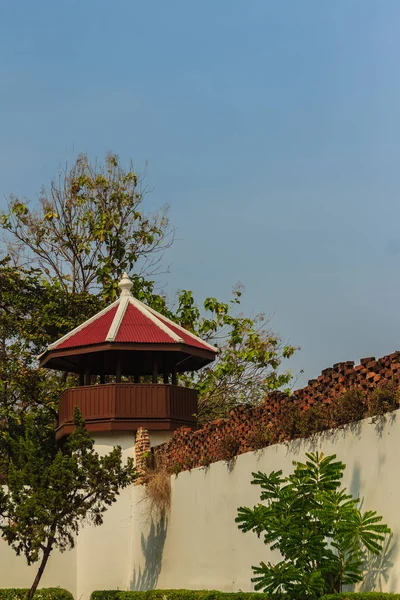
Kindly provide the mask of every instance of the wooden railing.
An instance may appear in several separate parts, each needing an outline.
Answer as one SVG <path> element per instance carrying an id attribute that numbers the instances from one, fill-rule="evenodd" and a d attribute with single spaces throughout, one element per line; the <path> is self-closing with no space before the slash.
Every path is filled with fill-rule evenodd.
<path id="1" fill-rule="evenodd" d="M 74 407 L 78 407 L 87 425 L 88 429 L 93 431 L 126 429 L 136 429 L 141 426 L 151 429 L 174 429 L 182 425 L 195 426 L 196 422 L 194 415 L 197 411 L 197 392 L 191 389 L 167 384 L 135 384 L 121 383 L 78 387 L 65 390 L 60 398 L 59 411 L 59 437 L 71 431 L 71 425 Z"/>

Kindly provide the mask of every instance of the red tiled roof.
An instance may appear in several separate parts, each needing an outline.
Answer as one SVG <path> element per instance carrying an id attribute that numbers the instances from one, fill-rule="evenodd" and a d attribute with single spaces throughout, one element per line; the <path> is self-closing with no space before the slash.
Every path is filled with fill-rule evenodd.
<path id="1" fill-rule="evenodd" d="M 193 334 L 183 329 L 155 311 L 134 298 L 130 291 L 132 284 L 125 274 L 120 284 L 122 292 L 120 298 L 109 307 L 93 317 L 48 347 L 48 351 L 80 347 L 108 343 L 165 344 L 172 344 L 185 345 L 217 353 L 217 349 L 202 340 Z"/>
<path id="2" fill-rule="evenodd" d="M 63 349 L 90 345 L 104 343 L 118 307 L 116 306 L 106 312 L 106 313 L 94 320 L 85 327 L 83 327 L 74 334 L 68 337 L 59 343 L 54 345 L 57 349 Z"/>
<path id="3" fill-rule="evenodd" d="M 129 304 L 115 338 L 115 342 L 148 343 L 176 343 L 174 339 L 162 330 L 159 326 L 132 304 Z"/>
<path id="4" fill-rule="evenodd" d="M 192 346 L 204 349 L 207 345 L 194 335 L 180 327 L 176 325 L 171 323 L 171 321 L 165 319 L 162 315 L 158 315 L 158 319 L 168 326 L 168 328 L 174 332 L 177 335 L 183 339 L 184 343 Z"/>

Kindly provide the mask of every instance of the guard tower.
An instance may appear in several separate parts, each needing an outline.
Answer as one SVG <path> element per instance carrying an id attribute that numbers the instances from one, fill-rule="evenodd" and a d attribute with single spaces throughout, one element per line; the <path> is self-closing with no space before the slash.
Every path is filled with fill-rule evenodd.
<path id="1" fill-rule="evenodd" d="M 197 395 L 195 390 L 177 385 L 177 373 L 197 370 L 214 360 L 218 350 L 133 297 L 131 290 L 133 284 L 125 273 L 119 284 L 121 292 L 119 299 L 91 318 L 49 346 L 40 357 L 40 366 L 73 373 L 79 374 L 79 386 L 65 390 L 60 397 L 58 440 L 73 431 L 72 419 L 74 406 L 79 408 L 86 422 L 87 429 L 95 435 L 114 432 L 117 439 L 119 433 L 135 432 L 140 427 L 148 429 L 153 446 L 167 440 L 176 428 L 183 426 L 196 427 Z"/>

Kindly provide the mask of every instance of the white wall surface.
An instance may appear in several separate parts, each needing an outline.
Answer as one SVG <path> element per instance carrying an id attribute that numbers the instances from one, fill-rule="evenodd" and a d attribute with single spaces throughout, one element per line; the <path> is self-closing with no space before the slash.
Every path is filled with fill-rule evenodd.
<path id="1" fill-rule="evenodd" d="M 150 446 L 153 447 L 157 446 L 169 441 L 172 437 L 174 432 L 170 431 L 151 431 L 150 433 L 149 431 L 150 442 Z"/>
<path id="2" fill-rule="evenodd" d="M 21 556 L 17 557 L 15 553 L 5 541 L 0 538 L 0 588 L 27 588 L 31 586 L 37 573 L 38 564 L 28 567 L 25 558 Z M 41 587 L 61 587 L 69 590 L 77 599 L 77 580 L 76 576 L 77 556 L 76 548 L 62 554 L 58 552 L 53 553 L 50 557 L 44 574 L 41 583 Z"/>
<path id="3" fill-rule="evenodd" d="M 252 471 L 260 470 L 266 472 L 282 469 L 286 473 L 292 472 L 292 460 L 303 460 L 306 451 L 319 449 L 328 454 L 336 454 L 347 466 L 343 483 L 353 495 L 359 495 L 363 502 L 363 509 L 376 509 L 393 531 L 393 536 L 383 560 L 374 560 L 363 588 L 400 592 L 400 555 L 399 551 L 400 519 L 400 410 L 381 430 L 366 419 L 355 427 L 319 436 L 317 441 L 299 441 L 286 445 L 276 445 L 254 453 L 250 452 L 238 457 L 232 469 L 223 462 L 213 464 L 207 469 L 199 468 L 172 477 L 172 504 L 170 513 L 164 521 L 149 519 L 142 504 L 134 504 L 134 525 L 131 577 L 131 589 L 161 588 L 216 589 L 228 591 L 252 591 L 251 566 L 276 558 L 254 533 L 241 533 L 234 521 L 239 506 L 252 506 L 259 501 L 259 487 L 250 485 Z M 141 491 L 135 489 L 134 502 Z"/>
<path id="4" fill-rule="evenodd" d="M 51 555 L 39 587 L 62 587 L 72 592 L 77 599 L 84 594 L 88 599 L 92 590 L 98 588 L 99 584 L 107 588 L 126 586 L 130 561 L 129 557 L 131 542 L 132 497 L 133 485 L 130 488 L 122 491 L 117 501 L 105 514 L 104 524 L 100 527 L 94 527 L 86 523 L 80 533 L 74 549 L 63 553 L 54 551 Z M 23 556 L 18 557 L 5 541 L 0 538 L 0 587 L 30 587 L 37 572 L 38 564 L 28 567 Z M 95 449 L 102 456 L 108 453 L 117 445 L 121 445 L 123 461 L 133 454 L 135 437 L 133 432 L 104 432 L 95 435 Z"/>
<path id="5" fill-rule="evenodd" d="M 122 458 L 125 462 L 128 457 L 134 457 L 135 435 L 136 432 L 131 431 L 123 432 L 116 432 L 98 432 L 93 435 L 95 442 L 94 448 L 99 455 L 103 456 L 111 452 L 115 446 L 120 446 L 122 451 Z"/>
<path id="6" fill-rule="evenodd" d="M 232 468 L 221 462 L 212 465 L 207 469 L 199 468 L 172 477 L 172 503 L 170 513 L 164 518 L 150 513 L 141 486 L 133 486 L 123 491 L 116 504 L 110 508 L 101 527 L 86 525 L 79 535 L 76 551 L 52 556 L 42 586 L 59 585 L 71 590 L 77 599 L 87 600 L 94 589 L 116 589 L 185 588 L 191 589 L 251 590 L 252 565 L 274 559 L 263 542 L 252 533 L 242 534 L 234 521 L 239 505 L 251 506 L 259 501 L 259 488 L 250 484 L 252 471 L 260 470 L 266 472 L 281 469 L 288 474 L 292 469 L 292 460 L 302 460 L 306 451 L 321 449 L 327 454 L 335 454 L 347 465 L 344 482 L 350 492 L 363 498 L 363 509 L 371 508 L 378 511 L 394 532 L 384 557 L 372 564 L 364 588 L 400 592 L 400 410 L 381 429 L 365 420 L 355 427 L 319 436 L 316 441 L 298 441 L 288 445 L 272 446 L 261 451 L 240 455 Z M 23 558 L 16 558 L 5 542 L 0 541 L 0 587 L 29 585 L 35 572 L 25 566 Z M 116 443 L 115 439 L 105 435 L 97 439 L 98 451 L 107 451 Z M 123 446 L 125 456 L 133 454 L 132 437 L 127 436 L 117 442 Z"/>
<path id="7" fill-rule="evenodd" d="M 132 496 L 135 486 L 130 486 L 129 488 L 122 490 L 116 502 L 105 512 L 103 524 L 97 528 L 88 523 L 79 533 L 77 548 L 77 598 L 89 598 L 92 591 L 96 589 L 126 589 L 128 579 L 130 560 L 133 512 L 132 511 Z M 107 432 L 95 434 L 95 449 L 101 455 L 107 454 L 117 445 L 121 446 L 122 452 L 122 457 L 125 462 L 128 457 L 134 457 L 134 449 L 135 439 L 134 432 Z"/>

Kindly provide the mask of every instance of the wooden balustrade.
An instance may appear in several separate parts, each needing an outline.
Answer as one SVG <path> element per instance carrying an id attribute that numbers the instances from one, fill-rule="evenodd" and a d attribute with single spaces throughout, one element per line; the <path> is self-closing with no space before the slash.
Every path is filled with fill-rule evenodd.
<path id="1" fill-rule="evenodd" d="M 197 394 L 195 390 L 179 386 L 167 384 L 138 384 L 117 383 L 109 384 L 77 387 L 65 390 L 60 398 L 59 413 L 59 426 L 57 432 L 57 438 L 61 438 L 73 431 L 72 421 L 74 406 L 78 407 L 86 423 L 87 429 L 92 432 L 107 431 L 120 431 L 135 430 L 141 426 L 149 430 L 173 430 L 182 426 L 196 427 L 196 420 L 193 415 L 197 412 Z"/>

